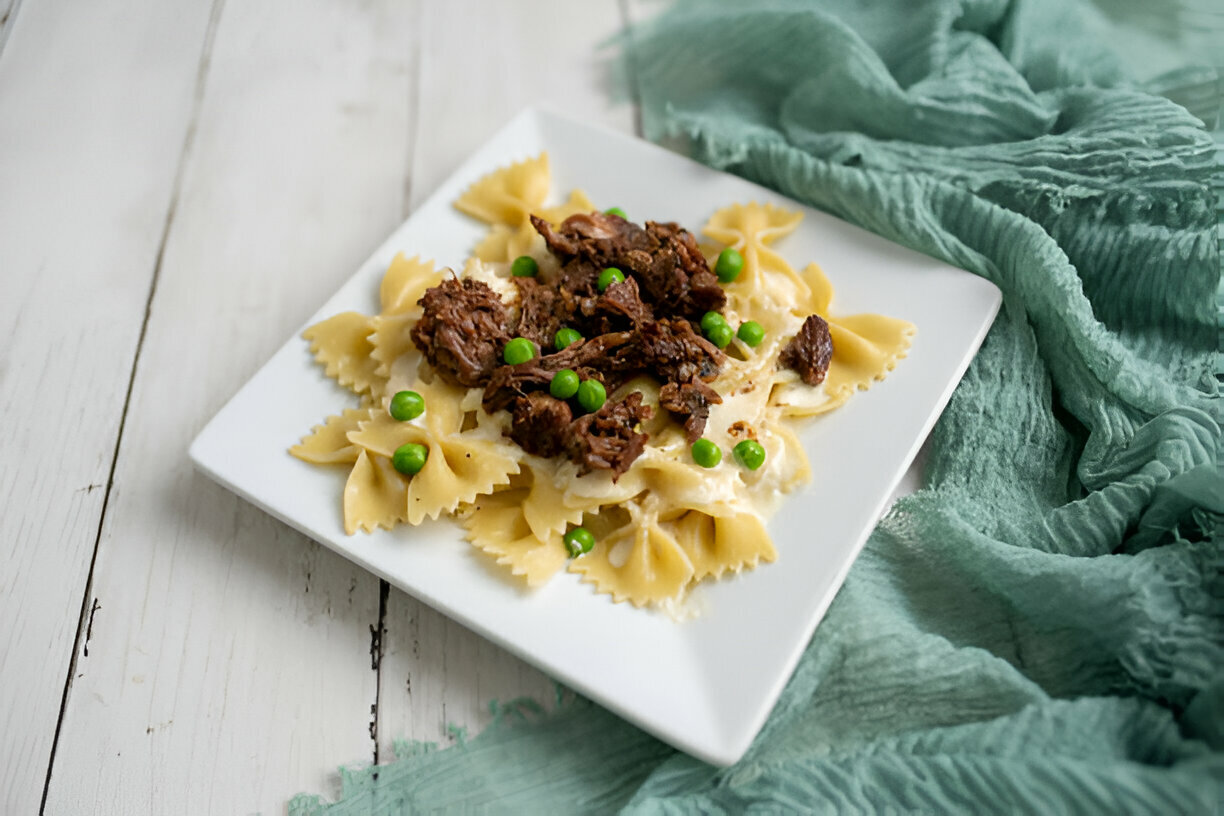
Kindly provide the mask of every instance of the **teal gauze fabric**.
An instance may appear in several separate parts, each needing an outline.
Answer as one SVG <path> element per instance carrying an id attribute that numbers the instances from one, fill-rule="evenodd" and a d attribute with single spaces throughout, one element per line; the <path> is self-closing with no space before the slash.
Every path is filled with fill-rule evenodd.
<path id="1" fill-rule="evenodd" d="M 511 705 L 483 735 L 446 751 L 410 746 L 395 764 L 345 772 L 342 799 L 334 805 L 303 795 L 290 808 L 298 816 L 466 811 L 521 813 L 1215 813 L 1224 811 L 1224 497 L 1217 372 L 1219 263 L 1216 145 L 1204 123 L 1170 100 L 1144 91 L 1100 36 L 1096 10 L 1055 0 L 832 0 L 828 2 L 678 3 L 625 38 L 623 62 L 640 102 L 646 135 L 997 283 L 1005 306 L 932 436 L 923 490 L 900 501 L 872 535 L 758 739 L 736 767 L 716 769 L 675 751 L 587 701 L 569 702 L 546 714 L 531 706 Z"/>

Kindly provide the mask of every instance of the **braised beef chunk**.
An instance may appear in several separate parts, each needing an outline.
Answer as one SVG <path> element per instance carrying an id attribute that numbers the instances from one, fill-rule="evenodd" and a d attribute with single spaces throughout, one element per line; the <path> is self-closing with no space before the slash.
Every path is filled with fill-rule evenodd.
<path id="1" fill-rule="evenodd" d="M 654 319 L 650 307 L 642 302 L 636 281 L 631 277 L 624 281 L 610 284 L 602 295 L 592 298 L 586 298 L 581 301 L 580 308 L 583 316 L 582 327 L 589 335 L 600 335 L 608 332 L 628 329 Z"/>
<path id="2" fill-rule="evenodd" d="M 721 397 L 708 385 L 698 379 L 690 382 L 682 383 L 669 382 L 663 386 L 659 394 L 660 406 L 669 412 L 684 424 L 687 443 L 691 444 L 702 436 L 709 415 L 710 405 L 722 403 Z"/>
<path id="3" fill-rule="evenodd" d="M 519 336 L 527 337 L 543 347 L 550 346 L 557 330 L 568 324 L 577 307 L 576 301 L 568 291 L 548 286 L 531 277 L 515 277 L 514 281 L 518 289 L 520 298 L 520 314 L 516 332 Z"/>
<path id="4" fill-rule="evenodd" d="M 701 253 L 692 234 L 673 223 L 647 222 L 645 229 L 618 216 L 599 213 L 573 215 L 556 228 L 534 215 L 532 223 L 562 264 L 562 285 L 582 298 L 595 296 L 598 273 L 604 268 L 614 266 L 637 280 L 641 290 L 641 300 L 655 311 L 697 320 L 707 311 L 721 309 L 725 302 L 725 294 Z"/>
<path id="5" fill-rule="evenodd" d="M 515 398 L 548 387 L 555 372 L 568 368 L 576 371 L 582 379 L 598 379 L 611 389 L 624 378 L 616 375 L 640 369 L 640 353 L 630 345 L 635 334 L 629 332 L 612 332 L 576 343 L 559 352 L 542 356 L 521 364 L 500 366 L 494 370 L 486 386 L 482 401 L 484 409 L 488 414 L 509 407 Z"/>
<path id="6" fill-rule="evenodd" d="M 573 418 L 571 409 L 567 403 L 544 392 L 536 392 L 514 399 L 509 437 L 528 453 L 545 457 L 551 457 L 564 452 L 566 435 Z"/>
<path id="7" fill-rule="evenodd" d="M 726 303 L 725 293 L 703 257 L 692 234 L 673 223 L 646 222 L 646 230 L 660 243 L 660 248 L 654 252 L 650 269 L 641 270 L 645 286 L 653 302 L 665 307 L 667 312 L 698 320 L 707 311 L 719 311 Z"/>
<path id="8" fill-rule="evenodd" d="M 562 265 L 560 273 L 560 286 L 565 290 L 580 298 L 594 297 L 598 293 L 597 278 L 604 267 L 581 257 L 577 257 Z"/>
<path id="9" fill-rule="evenodd" d="M 813 314 L 806 319 L 798 333 L 783 349 L 779 357 L 779 363 L 798 372 L 803 382 L 811 386 L 818 385 L 824 381 L 833 352 L 833 345 L 827 322 L 818 315 Z"/>
<path id="10" fill-rule="evenodd" d="M 688 321 L 663 318 L 658 321 L 644 324 L 639 330 L 641 349 L 645 357 L 646 366 L 666 382 L 687 382 L 697 378 L 707 381 L 715 379 L 725 358 L 724 353 L 707 340 L 696 333 Z"/>
<path id="11" fill-rule="evenodd" d="M 532 216 L 531 221 L 551 250 L 564 264 L 576 257 L 581 257 L 601 267 L 612 266 L 629 252 L 636 251 L 650 252 L 657 247 L 657 242 L 642 227 L 618 216 L 597 212 L 588 214 L 577 214 L 568 218 L 555 230 L 543 219 Z"/>
<path id="12" fill-rule="evenodd" d="M 411 332 L 413 342 L 443 379 L 451 383 L 469 387 L 485 385 L 500 360 L 501 349 L 510 338 L 505 306 L 495 292 L 484 282 L 470 279 L 459 280 L 451 278 L 427 290 L 418 302 L 423 308 L 423 315 Z"/>
<path id="13" fill-rule="evenodd" d="M 651 418 L 654 413 L 650 406 L 642 404 L 642 393 L 634 392 L 615 402 L 606 402 L 597 412 L 580 417 L 570 425 L 565 444 L 568 457 L 580 466 L 583 473 L 596 469 L 612 470 L 614 481 L 628 469 L 632 463 L 643 451 L 648 435 L 635 430 L 639 424 Z"/>

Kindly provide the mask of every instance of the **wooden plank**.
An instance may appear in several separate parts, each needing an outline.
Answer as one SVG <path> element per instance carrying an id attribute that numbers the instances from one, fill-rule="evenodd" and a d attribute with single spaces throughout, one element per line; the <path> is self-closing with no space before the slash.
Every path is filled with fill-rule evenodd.
<path id="1" fill-rule="evenodd" d="M 12 23 L 15 19 L 20 4 L 20 0 L 0 0 L 0 53 L 2 53 Z"/>
<path id="2" fill-rule="evenodd" d="M 207 3 L 176 9 L 154 0 L 119 0 L 104 5 L 28 0 L 4 24 L 0 76 L 0 411 L 12 432 L 0 435 L 0 620 L 0 813 L 34 813 L 42 796 L 125 401 L 149 289 L 194 102 L 195 79 L 210 15 Z"/>
<path id="3" fill-rule="evenodd" d="M 190 440 L 204 423 L 349 274 L 400 220 L 409 147 L 415 6 L 398 0 L 357 4 L 332 0 L 262 0 L 226 4 L 221 15 L 138 369 L 109 511 L 93 576 L 97 610 L 67 706 L 47 803 L 48 813 L 218 813 L 283 812 L 286 800 L 300 790 L 334 792 L 336 765 L 372 759 L 371 710 L 377 692 L 370 637 L 378 615 L 379 586 L 376 578 L 307 540 L 193 471 L 185 455 Z"/>
<path id="4" fill-rule="evenodd" d="M 467 1 L 424 5 L 416 146 L 413 158 L 411 201 L 418 204 L 470 153 L 524 106 L 543 102 L 568 113 L 632 133 L 633 109 L 611 102 L 598 45 L 621 28 L 620 10 L 615 0 L 593 3 L 570 3 L 559 0 L 498 4 Z M 553 683 L 535 669 L 399 591 L 392 590 L 388 598 L 380 675 L 379 724 L 380 758 L 390 758 L 393 739 L 404 737 L 446 743 L 454 740 L 449 724 L 477 732 L 489 722 L 488 701 L 530 695 L 545 703 L 553 698 Z"/>

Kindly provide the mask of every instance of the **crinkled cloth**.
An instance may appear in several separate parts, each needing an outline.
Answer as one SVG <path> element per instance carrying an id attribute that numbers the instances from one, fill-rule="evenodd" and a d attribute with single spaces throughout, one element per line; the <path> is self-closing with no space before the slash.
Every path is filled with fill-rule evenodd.
<path id="1" fill-rule="evenodd" d="M 1224 494 L 1217 371 L 1220 252 L 1217 236 L 1216 146 L 1206 128 L 1184 108 L 1135 84 L 1098 34 L 1095 11 L 1058 0 L 848 0 L 844 2 L 680 3 L 632 31 L 625 50 L 649 139 L 672 139 L 708 165 L 736 173 L 998 283 L 1005 307 L 932 436 L 924 490 L 899 502 L 870 539 L 758 739 L 736 767 L 716 769 L 675 751 L 583 700 L 542 715 L 518 706 L 478 738 L 445 751 L 410 750 L 393 765 L 347 773 L 339 804 L 299 796 L 290 810 L 299 815 L 436 811 L 695 813 L 848 812 L 1219 813 L 1224 807 Z M 1220 76 L 1200 73 L 1178 87 L 1209 111 L 1219 106 Z"/>

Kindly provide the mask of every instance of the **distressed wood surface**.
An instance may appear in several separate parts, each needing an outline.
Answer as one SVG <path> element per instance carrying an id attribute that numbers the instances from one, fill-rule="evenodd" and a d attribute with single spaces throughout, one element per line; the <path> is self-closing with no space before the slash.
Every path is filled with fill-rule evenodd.
<path id="1" fill-rule="evenodd" d="M 67 702 L 45 810 L 49 813 L 277 813 L 296 791 L 333 791 L 336 765 L 372 761 L 377 678 L 371 656 L 371 631 L 379 616 L 379 583 L 373 576 L 313 543 L 193 471 L 186 455 L 189 442 L 208 419 L 401 220 L 412 125 L 416 6 L 396 0 L 356 4 L 326 0 L 254 0 L 218 6 L 215 36 L 205 60 L 198 107 L 138 364 L 109 512 L 100 539 L 89 606 L 95 608 Z"/>
<path id="2" fill-rule="evenodd" d="M 154 0 L 123 0 L 99 5 L 27 0 L 19 5 L 0 2 L 0 229 L 0 409 L 8 429 L 0 441 L 0 663 L 0 814 L 36 813 L 42 797 L 102 514 L 113 503 L 108 484 L 148 297 L 195 98 L 194 90 L 209 20 L 209 7 L 171 8 Z"/>
<path id="3" fill-rule="evenodd" d="M 2 53 L 7 34 L 10 29 L 10 23 L 15 17 L 20 4 L 20 0 L 0 0 L 0 53 Z"/>

